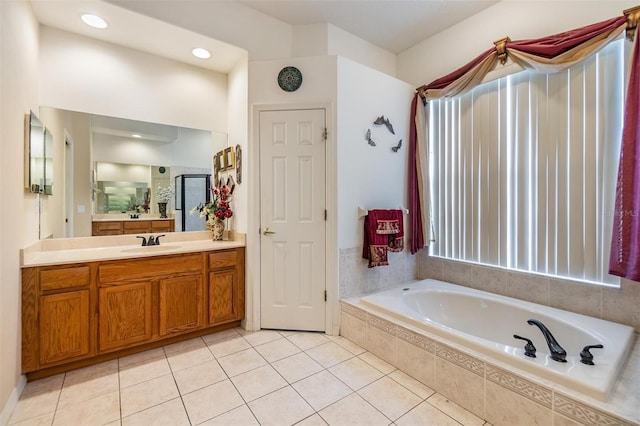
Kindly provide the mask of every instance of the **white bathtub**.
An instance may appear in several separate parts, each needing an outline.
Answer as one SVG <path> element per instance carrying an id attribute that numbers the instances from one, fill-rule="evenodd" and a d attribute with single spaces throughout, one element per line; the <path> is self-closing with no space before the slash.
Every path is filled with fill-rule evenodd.
<path id="1" fill-rule="evenodd" d="M 627 326 L 545 306 L 435 280 L 428 279 L 399 288 L 364 297 L 360 301 L 362 305 L 481 353 L 537 376 L 576 391 L 604 401 L 611 391 L 632 347 L 635 329 Z M 537 319 L 544 323 L 567 353 L 566 364 L 551 359 L 546 341 L 538 328 L 527 323 L 527 319 Z M 592 350 L 595 366 L 581 364 L 579 354 L 585 345 L 602 344 L 605 348 Z M 537 358 L 531 358 L 524 355 L 524 341 L 513 338 L 515 334 L 531 339 L 537 350 Z"/>

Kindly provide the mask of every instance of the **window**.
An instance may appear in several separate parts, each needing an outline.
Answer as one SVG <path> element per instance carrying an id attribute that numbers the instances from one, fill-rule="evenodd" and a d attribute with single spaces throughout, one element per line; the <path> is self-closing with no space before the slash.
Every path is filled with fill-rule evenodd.
<path id="1" fill-rule="evenodd" d="M 525 71 L 483 84 L 456 99 L 429 101 L 429 136 L 431 155 L 431 201 L 435 242 L 430 245 L 431 255 L 599 283 L 616 284 L 617 278 L 607 274 L 624 101 L 624 42 L 620 40 L 612 43 L 588 60 L 555 74 L 541 74 Z"/>

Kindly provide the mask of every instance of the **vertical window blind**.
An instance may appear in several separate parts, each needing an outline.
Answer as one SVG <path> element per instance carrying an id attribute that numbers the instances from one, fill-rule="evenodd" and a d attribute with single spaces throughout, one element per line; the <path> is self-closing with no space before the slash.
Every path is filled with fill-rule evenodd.
<path id="1" fill-rule="evenodd" d="M 616 284 L 617 278 L 607 274 L 624 103 L 625 61 L 624 43 L 619 39 L 582 63 L 555 74 L 541 74 L 525 71 L 482 84 L 459 98 L 429 101 L 429 139 L 432 218 L 435 242 L 430 245 L 430 254 L 441 257 L 606 284 Z"/>

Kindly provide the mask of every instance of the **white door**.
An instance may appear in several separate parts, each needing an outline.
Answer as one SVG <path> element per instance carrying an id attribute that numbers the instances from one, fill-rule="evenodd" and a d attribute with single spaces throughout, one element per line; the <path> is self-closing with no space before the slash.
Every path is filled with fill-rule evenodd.
<path id="1" fill-rule="evenodd" d="M 325 157 L 325 109 L 310 109 L 306 110 L 264 111 L 259 113 L 261 237 L 261 328 L 325 331 L 325 230 L 326 226 Z"/>

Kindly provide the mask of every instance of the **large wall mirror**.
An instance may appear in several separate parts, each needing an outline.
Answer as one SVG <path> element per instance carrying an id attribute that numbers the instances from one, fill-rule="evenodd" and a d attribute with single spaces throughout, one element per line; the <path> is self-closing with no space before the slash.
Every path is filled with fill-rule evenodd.
<path id="1" fill-rule="evenodd" d="M 65 212 L 59 217 L 46 219 L 56 221 L 52 226 L 54 237 L 67 236 L 80 237 L 91 236 L 91 218 L 106 214 L 139 213 L 158 214 L 157 193 L 158 186 L 166 188 L 174 183 L 176 176 L 197 173 L 212 174 L 214 153 L 227 148 L 227 133 L 161 124 L 46 107 L 40 107 L 41 120 L 56 129 L 54 136 L 64 138 L 64 150 L 57 154 L 65 160 L 60 173 L 65 184 L 64 199 Z M 172 201 L 167 210 L 173 212 L 175 207 Z"/>

